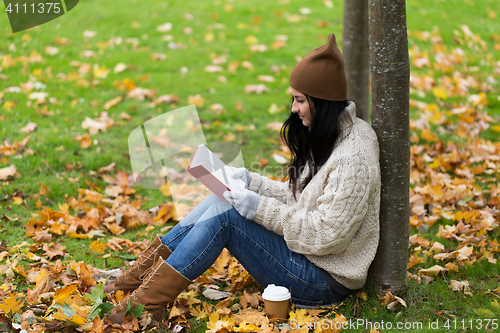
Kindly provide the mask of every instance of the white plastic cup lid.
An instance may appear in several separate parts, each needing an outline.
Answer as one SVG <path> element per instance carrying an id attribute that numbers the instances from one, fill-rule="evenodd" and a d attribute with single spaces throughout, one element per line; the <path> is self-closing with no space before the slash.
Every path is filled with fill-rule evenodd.
<path id="1" fill-rule="evenodd" d="M 282 286 L 276 286 L 273 284 L 271 284 L 266 287 L 262 296 L 265 300 L 272 301 L 282 301 L 290 299 L 291 295 L 287 288 Z"/>

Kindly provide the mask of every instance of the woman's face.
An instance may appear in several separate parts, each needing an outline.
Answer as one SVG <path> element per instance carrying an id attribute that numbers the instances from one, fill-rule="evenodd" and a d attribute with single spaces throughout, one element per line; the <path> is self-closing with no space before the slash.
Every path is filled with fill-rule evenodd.
<path id="1" fill-rule="evenodd" d="M 293 97 L 292 112 L 297 113 L 302 121 L 304 126 L 309 127 L 312 121 L 312 115 L 309 104 L 308 100 L 305 95 L 292 87 L 291 86 L 291 90 Z"/>

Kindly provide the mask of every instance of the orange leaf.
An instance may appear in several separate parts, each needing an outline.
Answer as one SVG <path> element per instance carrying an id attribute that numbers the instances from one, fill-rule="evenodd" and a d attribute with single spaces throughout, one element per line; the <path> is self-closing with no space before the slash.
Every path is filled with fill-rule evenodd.
<path id="1" fill-rule="evenodd" d="M 107 110 L 114 106 L 116 106 L 119 102 L 123 100 L 123 96 L 119 96 L 111 100 L 106 102 L 104 105 L 104 109 Z"/>
<path id="2" fill-rule="evenodd" d="M 121 234 L 126 231 L 126 229 L 114 223 L 104 223 L 104 224 L 114 235 L 118 235 Z"/>
<path id="3" fill-rule="evenodd" d="M 64 254 L 65 246 L 58 244 L 51 243 L 50 247 L 49 244 L 45 243 L 43 246 L 43 251 L 44 249 L 45 253 L 49 258 L 51 261 L 54 257 L 59 256 L 63 256 Z"/>
<path id="4" fill-rule="evenodd" d="M 81 286 L 85 288 L 81 289 L 86 289 L 86 287 L 92 286 L 96 286 L 96 282 L 87 266 L 85 262 L 81 262 L 76 271 L 77 271 L 77 276 Z"/>
<path id="5" fill-rule="evenodd" d="M 50 191 L 43 183 L 42 181 L 40 188 L 39 195 L 42 196 L 48 196 L 50 193 Z"/>

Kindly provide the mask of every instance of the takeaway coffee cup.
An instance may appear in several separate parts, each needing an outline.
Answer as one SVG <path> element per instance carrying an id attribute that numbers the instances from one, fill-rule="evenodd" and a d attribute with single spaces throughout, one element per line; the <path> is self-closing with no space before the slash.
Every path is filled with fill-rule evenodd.
<path id="1" fill-rule="evenodd" d="M 266 287 L 262 295 L 263 301 L 264 299 L 265 312 L 269 315 L 277 317 L 280 320 L 287 320 L 289 312 L 289 306 L 291 295 L 286 287 L 278 286 L 273 285 L 275 284 L 271 284 Z"/>

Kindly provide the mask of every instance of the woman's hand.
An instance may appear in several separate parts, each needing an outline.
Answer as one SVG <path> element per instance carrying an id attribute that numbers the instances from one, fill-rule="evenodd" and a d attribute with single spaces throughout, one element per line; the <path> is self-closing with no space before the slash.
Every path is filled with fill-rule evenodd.
<path id="1" fill-rule="evenodd" d="M 243 167 L 239 168 L 229 166 L 227 167 L 231 170 L 232 176 L 235 179 L 242 179 L 245 183 L 245 189 L 247 189 L 251 181 L 252 177 L 247 169 Z"/>
<path id="2" fill-rule="evenodd" d="M 226 200 L 233 205 L 233 207 L 237 210 L 239 214 L 247 219 L 253 220 L 259 204 L 261 197 L 260 195 L 254 192 L 247 189 L 236 188 L 230 191 L 225 191 L 223 195 Z"/>

